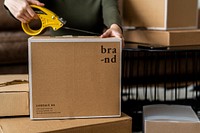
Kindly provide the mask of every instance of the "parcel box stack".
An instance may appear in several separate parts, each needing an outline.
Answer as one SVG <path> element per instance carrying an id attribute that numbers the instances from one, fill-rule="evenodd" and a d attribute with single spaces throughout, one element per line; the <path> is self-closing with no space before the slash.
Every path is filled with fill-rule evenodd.
<path id="1" fill-rule="evenodd" d="M 0 101 L 1 99 L 0 110 L 0 133 L 21 132 L 33 133 L 37 132 L 72 133 L 132 133 L 132 125 L 131 118 L 121 112 L 121 59 L 122 43 L 121 39 L 113 38 L 85 37 L 61 37 L 37 36 L 29 38 L 28 53 L 29 51 L 29 75 L 3 75 L 0 78 L 1 84 L 0 93 Z M 17 116 L 23 116 L 18 118 Z"/>
<path id="2" fill-rule="evenodd" d="M 123 0 L 123 24 L 125 31 L 124 33 L 125 41 L 130 42 L 155 45 L 162 46 L 177 46 L 200 45 L 200 31 L 198 28 L 198 0 Z"/>

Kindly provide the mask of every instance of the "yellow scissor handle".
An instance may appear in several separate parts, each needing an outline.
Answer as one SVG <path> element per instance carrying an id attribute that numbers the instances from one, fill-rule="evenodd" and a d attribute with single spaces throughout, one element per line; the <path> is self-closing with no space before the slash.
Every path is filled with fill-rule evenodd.
<path id="1" fill-rule="evenodd" d="M 38 10 L 35 11 L 41 21 L 41 25 L 40 29 L 35 30 L 30 28 L 29 23 L 21 23 L 22 28 L 26 34 L 33 36 L 41 34 L 44 29 L 48 27 L 52 27 L 54 31 L 55 31 L 62 27 L 65 23 L 66 22 L 62 20 L 64 19 L 58 17 L 55 13 L 46 8 L 34 5 L 31 5 L 32 8 L 34 9 L 34 8 Z"/>

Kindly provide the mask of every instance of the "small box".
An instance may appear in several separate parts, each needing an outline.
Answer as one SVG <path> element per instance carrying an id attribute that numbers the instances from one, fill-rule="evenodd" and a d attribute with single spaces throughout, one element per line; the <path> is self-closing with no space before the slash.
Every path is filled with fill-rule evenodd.
<path id="1" fill-rule="evenodd" d="M 83 37 L 51 37 L 39 36 L 29 38 L 29 60 L 30 94 L 30 113 L 31 119 L 51 119 L 82 118 L 109 117 L 119 117 L 121 114 L 121 54 L 121 47 L 122 43 L 121 39 L 115 38 L 84 37 Z"/>
<path id="2" fill-rule="evenodd" d="M 125 41 L 130 42 L 140 43 L 145 44 L 150 44 L 159 46 L 189 46 L 200 45 L 200 31 L 199 29 L 197 30 L 177 30 L 167 31 L 149 30 L 130 30 L 124 31 L 124 35 Z"/>
<path id="3" fill-rule="evenodd" d="M 137 27 L 144 27 L 148 29 L 164 30 L 185 29 L 197 29 L 198 25 L 198 0 L 123 0 L 123 22 L 124 28 L 128 28 L 129 29 Z"/>
<path id="4" fill-rule="evenodd" d="M 13 116 L 22 116 L 29 115 L 29 96 L 28 79 L 28 75 L 26 74 L 19 75 L 17 74 L 15 75 L 0 75 L 0 117 Z"/>
<path id="5" fill-rule="evenodd" d="M 144 133 L 199 133 L 200 129 L 200 124 L 199 120 L 197 116 L 193 110 L 190 106 L 178 105 L 149 105 L 143 107 L 144 123 Z"/>
<path id="6" fill-rule="evenodd" d="M 132 124 L 132 118 L 124 114 L 122 114 L 122 117 L 116 118 L 105 118 L 85 119 L 80 119 L 60 120 L 53 120 L 35 121 L 31 121 L 28 117 L 14 118 L 8 118 L 0 119 L 0 133 L 132 133 L 131 128 Z"/>

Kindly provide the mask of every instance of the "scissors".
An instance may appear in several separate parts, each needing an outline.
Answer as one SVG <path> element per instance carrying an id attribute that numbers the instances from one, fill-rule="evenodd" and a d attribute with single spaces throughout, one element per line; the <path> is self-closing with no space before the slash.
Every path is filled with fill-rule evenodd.
<path id="1" fill-rule="evenodd" d="M 85 33 L 93 35 L 101 35 L 98 33 L 96 33 L 84 30 L 73 28 L 65 26 L 64 26 L 67 22 L 67 21 L 60 17 L 50 10 L 44 7 L 37 6 L 35 5 L 31 5 L 31 6 L 38 16 L 41 22 L 41 27 L 39 29 L 35 29 L 37 30 L 31 28 L 29 24 L 31 22 L 27 23 L 21 23 L 22 28 L 25 33 L 31 36 L 35 36 L 40 34 L 44 32 L 43 31 L 47 28 L 50 27 L 55 31 L 56 31 L 61 28 L 61 27 L 66 29 L 68 30 L 72 30 Z"/>

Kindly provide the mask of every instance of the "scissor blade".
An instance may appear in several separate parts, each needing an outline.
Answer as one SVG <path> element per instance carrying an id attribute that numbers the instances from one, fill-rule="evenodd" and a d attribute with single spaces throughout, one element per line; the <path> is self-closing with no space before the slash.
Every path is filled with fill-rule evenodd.
<path id="1" fill-rule="evenodd" d="M 93 32 L 79 29 L 68 27 L 64 27 L 66 26 L 62 27 L 63 28 L 69 30 L 77 31 L 80 32 L 89 34 L 97 36 L 101 36 L 99 35 L 101 34 Z"/>

